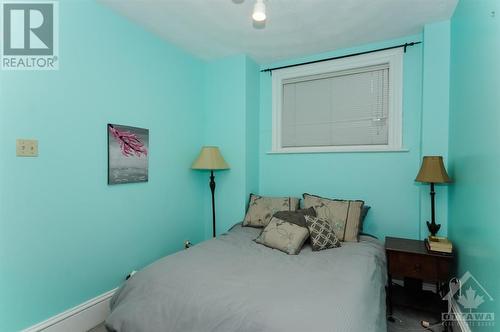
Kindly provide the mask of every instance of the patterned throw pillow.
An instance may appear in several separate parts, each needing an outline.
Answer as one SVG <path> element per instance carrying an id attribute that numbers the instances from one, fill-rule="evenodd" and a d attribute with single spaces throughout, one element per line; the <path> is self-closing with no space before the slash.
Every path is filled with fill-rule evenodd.
<path id="1" fill-rule="evenodd" d="M 328 220 L 339 240 L 349 242 L 358 242 L 358 237 L 361 215 L 364 202 L 359 200 L 345 200 L 329 199 L 304 193 L 303 195 L 305 208 L 314 207 L 318 217 Z"/>
<path id="2" fill-rule="evenodd" d="M 275 217 L 282 220 L 295 224 L 302 227 L 306 227 L 305 220 L 305 215 L 316 216 L 316 212 L 315 211 L 312 207 L 308 209 L 301 209 L 294 211 L 280 211 L 275 213 L 274 216 Z"/>
<path id="3" fill-rule="evenodd" d="M 321 218 L 309 216 L 305 216 L 307 226 L 309 230 L 310 235 L 310 239 L 313 251 L 318 251 L 326 249 L 340 247 L 341 243 L 335 234 L 328 220 Z"/>
<path id="4" fill-rule="evenodd" d="M 308 229 L 286 221 L 273 217 L 266 227 L 263 230 L 255 242 L 274 249 L 277 249 L 291 255 L 297 255 L 300 251 L 305 241 L 309 237 L 309 233 Z"/>
<path id="5" fill-rule="evenodd" d="M 294 211 L 298 209 L 299 199 L 290 197 L 267 197 L 251 194 L 250 197 L 249 207 L 247 213 L 243 222 L 243 226 L 258 227 L 266 227 L 275 213 L 279 211 Z"/>

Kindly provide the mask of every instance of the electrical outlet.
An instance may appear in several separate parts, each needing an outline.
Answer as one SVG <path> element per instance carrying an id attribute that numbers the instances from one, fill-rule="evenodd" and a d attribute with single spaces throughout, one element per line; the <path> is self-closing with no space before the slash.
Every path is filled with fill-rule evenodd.
<path id="1" fill-rule="evenodd" d="M 20 157 L 37 157 L 38 155 L 38 141 L 36 140 L 22 139 L 17 139 L 16 142 L 16 155 Z"/>

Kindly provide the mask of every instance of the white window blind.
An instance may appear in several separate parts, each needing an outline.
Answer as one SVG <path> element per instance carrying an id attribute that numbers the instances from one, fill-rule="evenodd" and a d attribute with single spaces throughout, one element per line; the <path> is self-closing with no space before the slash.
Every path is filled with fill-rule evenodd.
<path id="1" fill-rule="evenodd" d="M 389 97 L 389 64 L 378 65 L 335 72 L 286 79 L 282 80 L 281 142 L 282 148 L 295 147 L 347 146 L 356 145 L 389 145 L 388 129 Z"/>

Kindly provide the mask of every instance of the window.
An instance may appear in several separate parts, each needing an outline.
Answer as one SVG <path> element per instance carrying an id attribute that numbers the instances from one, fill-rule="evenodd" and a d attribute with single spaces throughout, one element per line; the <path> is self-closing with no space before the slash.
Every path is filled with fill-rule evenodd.
<path id="1" fill-rule="evenodd" d="M 356 151 L 388 151 L 401 150 L 402 136 L 402 49 L 385 51 L 277 70 L 273 72 L 273 152 L 294 153 Z"/>

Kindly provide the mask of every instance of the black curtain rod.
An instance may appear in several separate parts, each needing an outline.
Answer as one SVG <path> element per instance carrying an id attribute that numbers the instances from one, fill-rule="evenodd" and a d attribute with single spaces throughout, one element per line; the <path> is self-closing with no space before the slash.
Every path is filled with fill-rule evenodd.
<path id="1" fill-rule="evenodd" d="M 261 70 L 261 72 L 268 72 L 272 73 L 273 70 L 277 70 L 287 68 L 310 64 L 321 62 L 338 59 L 350 57 L 360 55 L 372 53 L 386 50 L 400 48 L 404 47 L 404 52 L 406 53 L 407 46 L 408 47 L 412 46 L 423 43 L 419 41 L 417 42 L 412 42 L 398 45 L 389 47 L 383 48 L 367 51 L 356 53 L 350 54 L 334 57 L 323 59 L 312 61 L 301 63 L 288 65 L 284 66 L 269 68 Z"/>

